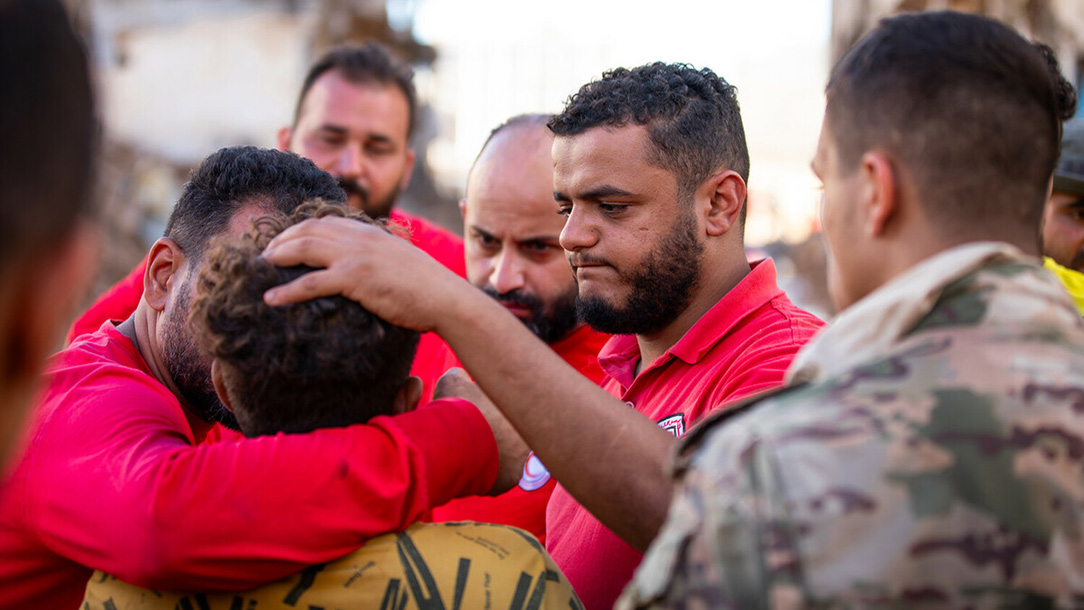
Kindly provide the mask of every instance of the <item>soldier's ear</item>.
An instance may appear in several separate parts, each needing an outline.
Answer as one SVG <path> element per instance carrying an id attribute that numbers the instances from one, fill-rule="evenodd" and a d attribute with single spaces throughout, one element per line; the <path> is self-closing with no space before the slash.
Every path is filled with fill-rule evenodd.
<path id="1" fill-rule="evenodd" d="M 896 173 L 890 159 L 884 154 L 877 151 L 868 151 L 861 157 L 861 169 L 863 181 L 863 204 L 866 211 L 865 230 L 872 237 L 882 237 L 897 213 L 899 201 L 899 186 Z"/>

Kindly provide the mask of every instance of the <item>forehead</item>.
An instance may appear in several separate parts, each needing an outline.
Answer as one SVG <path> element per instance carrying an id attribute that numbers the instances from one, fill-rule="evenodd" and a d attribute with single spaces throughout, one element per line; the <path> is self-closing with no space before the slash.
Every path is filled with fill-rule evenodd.
<path id="1" fill-rule="evenodd" d="M 357 83 L 346 80 L 337 70 L 331 70 L 318 77 L 303 99 L 298 118 L 298 125 L 305 124 L 310 127 L 337 127 L 341 128 L 362 127 L 380 130 L 405 140 L 409 126 L 409 105 L 405 94 L 393 83 L 383 83 L 371 81 Z"/>
<path id="2" fill-rule="evenodd" d="M 537 234 L 547 232 L 557 233 L 563 225 L 563 218 L 556 213 L 558 209 L 553 198 L 553 171 L 550 153 L 552 138 L 546 128 L 540 124 L 510 128 L 499 134 L 489 143 L 471 172 L 468 183 L 466 199 L 467 222 L 490 232 L 525 231 Z"/>
<path id="3" fill-rule="evenodd" d="M 673 189 L 677 178 L 669 171 L 651 164 L 647 160 L 650 145 L 646 127 L 639 125 L 628 125 L 621 127 L 596 127 L 576 135 L 556 137 L 552 149 L 552 159 L 554 170 L 554 188 L 563 195 L 574 198 L 603 186 L 611 186 L 636 194 L 651 192 L 664 188 Z"/>

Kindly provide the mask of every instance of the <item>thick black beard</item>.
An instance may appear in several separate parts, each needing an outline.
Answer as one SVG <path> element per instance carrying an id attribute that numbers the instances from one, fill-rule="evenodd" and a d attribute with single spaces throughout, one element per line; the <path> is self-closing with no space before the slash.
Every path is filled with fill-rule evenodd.
<path id="1" fill-rule="evenodd" d="M 167 370 L 186 402 L 197 410 L 197 415 L 206 421 L 220 424 L 232 430 L 240 431 L 240 427 L 234 415 L 219 399 L 211 379 L 211 367 L 209 362 L 200 351 L 187 328 L 187 323 L 190 301 L 187 291 L 187 285 L 182 285 L 177 307 L 165 321 L 163 355 Z"/>
<path id="2" fill-rule="evenodd" d="M 577 293 L 575 287 L 559 296 L 557 300 L 547 305 L 537 297 L 522 290 L 514 290 L 503 294 L 499 293 L 489 285 L 482 290 L 498 302 L 507 302 L 525 306 L 531 310 L 531 317 L 521 320 L 534 334 L 547 344 L 553 344 L 567 337 L 580 321 L 577 312 Z"/>
<path id="3" fill-rule="evenodd" d="M 606 301 L 603 297 L 577 298 L 576 304 L 579 317 L 597 331 L 612 334 L 652 334 L 660 331 L 673 322 L 688 306 L 698 283 L 703 245 L 697 240 L 696 223 L 691 213 L 683 213 L 676 222 L 671 232 L 650 252 L 646 255 L 638 269 L 632 271 L 628 276 L 622 275 L 633 288 L 624 304 L 619 305 Z"/>

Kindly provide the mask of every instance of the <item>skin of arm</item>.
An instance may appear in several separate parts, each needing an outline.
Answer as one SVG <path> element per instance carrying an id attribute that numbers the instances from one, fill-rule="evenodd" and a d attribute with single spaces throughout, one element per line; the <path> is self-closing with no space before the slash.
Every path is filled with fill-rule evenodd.
<path id="1" fill-rule="evenodd" d="M 340 293 L 394 324 L 436 332 L 450 344 L 481 389 L 497 406 L 561 484 L 600 521 L 641 552 L 656 535 L 666 515 L 673 488 L 666 468 L 676 442 L 675 438 L 572 369 L 497 302 L 439 265 L 425 253 L 378 229 L 343 219 L 325 217 L 295 225 L 274 239 L 263 256 L 280 267 L 304 264 L 320 269 L 268 292 L 264 299 L 274 306 Z M 466 379 L 457 380 L 469 400 L 484 402 L 486 397 L 469 391 Z"/>

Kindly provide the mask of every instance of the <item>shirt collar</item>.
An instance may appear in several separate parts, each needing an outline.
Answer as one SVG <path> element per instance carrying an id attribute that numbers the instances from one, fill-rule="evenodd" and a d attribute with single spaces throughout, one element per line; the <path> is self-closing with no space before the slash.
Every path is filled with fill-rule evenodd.
<path id="1" fill-rule="evenodd" d="M 733 328 L 759 308 L 773 299 L 783 294 L 776 281 L 776 270 L 772 259 L 768 258 L 750 264 L 751 271 L 732 289 L 711 308 L 669 349 L 647 371 L 666 362 L 673 356 L 690 365 L 695 364 Z M 604 346 L 599 355 L 599 362 L 604 371 L 625 387 L 629 387 L 635 376 L 635 368 L 640 358 L 639 346 L 634 335 L 616 335 Z"/>
<path id="2" fill-rule="evenodd" d="M 987 264 L 1000 260 L 1025 260 L 1025 255 L 1020 250 L 1006 243 L 996 242 L 974 242 L 943 251 L 919 263 L 875 290 L 840 313 L 797 354 L 787 373 L 787 384 L 820 381 L 836 375 L 888 350 L 930 312 L 947 286 Z"/>
<path id="3" fill-rule="evenodd" d="M 773 259 L 767 258 L 750 264 L 751 270 L 744 278 L 699 319 L 667 352 L 690 365 L 694 364 L 738 324 L 766 303 L 783 294 L 776 281 L 776 271 Z"/>

